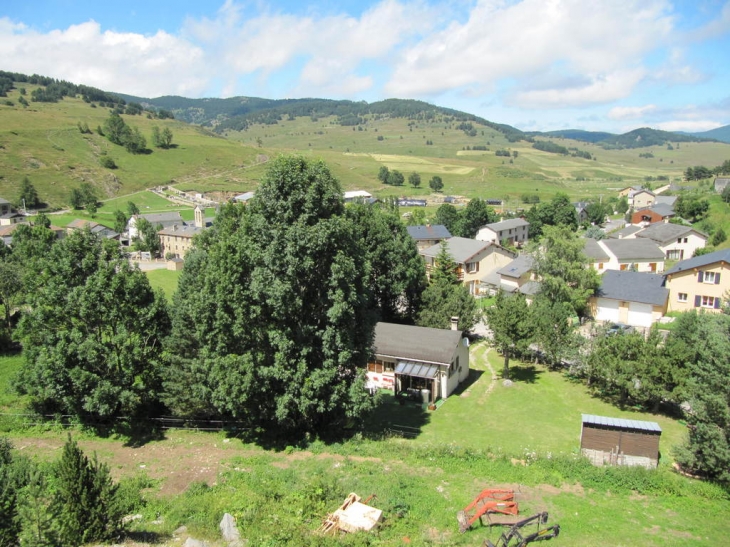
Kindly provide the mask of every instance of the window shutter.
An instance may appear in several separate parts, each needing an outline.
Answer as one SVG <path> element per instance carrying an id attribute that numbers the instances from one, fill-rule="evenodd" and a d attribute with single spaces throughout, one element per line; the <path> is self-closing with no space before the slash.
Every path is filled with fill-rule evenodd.
<path id="1" fill-rule="evenodd" d="M 714 308 L 716 309 L 720 309 L 720 304 L 721 300 L 719 297 L 715 297 L 714 302 Z"/>
<path id="2" fill-rule="evenodd" d="M 700 307 L 701 303 L 701 298 L 700 294 L 695 296 L 694 307 Z"/>
<path id="3" fill-rule="evenodd" d="M 715 276 L 715 284 L 719 284 L 720 282 L 720 273 L 716 273 Z"/>
<path id="4" fill-rule="evenodd" d="M 703 281 L 703 273 L 701 270 L 698 274 L 698 282 L 702 283 Z"/>

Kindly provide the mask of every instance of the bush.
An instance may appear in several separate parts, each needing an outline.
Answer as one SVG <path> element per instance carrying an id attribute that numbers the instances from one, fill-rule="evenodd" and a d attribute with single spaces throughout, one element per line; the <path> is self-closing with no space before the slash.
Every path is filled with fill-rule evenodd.
<path id="1" fill-rule="evenodd" d="M 105 156 L 101 158 L 100 162 L 102 166 L 102 167 L 110 169 L 116 169 L 117 165 L 116 164 L 112 158 L 108 156 Z"/>

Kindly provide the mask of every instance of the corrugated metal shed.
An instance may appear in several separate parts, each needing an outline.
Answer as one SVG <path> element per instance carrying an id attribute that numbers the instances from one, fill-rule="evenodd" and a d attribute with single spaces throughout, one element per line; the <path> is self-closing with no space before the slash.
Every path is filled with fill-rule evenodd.
<path id="1" fill-rule="evenodd" d="M 658 423 L 654 422 L 623 419 L 594 415 L 582 414 L 582 424 L 588 424 L 597 425 L 630 429 L 648 431 L 661 432 L 662 431 Z"/>

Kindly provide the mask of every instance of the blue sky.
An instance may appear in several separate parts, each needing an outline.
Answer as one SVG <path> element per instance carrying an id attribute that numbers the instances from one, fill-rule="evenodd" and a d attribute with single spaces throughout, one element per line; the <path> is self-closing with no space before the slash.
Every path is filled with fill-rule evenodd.
<path id="1" fill-rule="evenodd" d="M 0 70 L 35 73 L 144 97 L 179 95 L 193 98 L 208 97 L 254 96 L 277 99 L 309 97 L 374 101 L 392 97 L 420 99 L 528 130 L 579 129 L 621 132 L 644 126 L 669 130 L 702 131 L 730 124 L 730 0 L 447 0 L 319 1 L 308 3 L 283 1 L 127 0 L 120 2 L 61 0 L 4 0 L 0 6 Z"/>

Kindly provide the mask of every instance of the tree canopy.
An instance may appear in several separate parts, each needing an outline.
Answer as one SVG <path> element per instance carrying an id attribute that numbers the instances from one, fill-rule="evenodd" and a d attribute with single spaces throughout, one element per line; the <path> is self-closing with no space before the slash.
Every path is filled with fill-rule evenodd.
<path id="1" fill-rule="evenodd" d="M 88 230 L 79 230 L 53 245 L 44 264 L 34 291 L 29 297 L 29 309 L 18 325 L 17 334 L 23 345 L 25 361 L 15 385 L 19 392 L 29 395 L 33 406 L 44 412 L 60 412 L 77 416 L 81 420 L 96 424 L 121 416 L 133 416 L 147 409 L 156 400 L 159 389 L 159 364 L 162 340 L 167 333 L 169 325 L 166 302 L 161 293 L 152 290 L 144 273 L 133 267 L 122 256 L 114 242 L 102 240 Z"/>
<path id="2" fill-rule="evenodd" d="M 372 271 L 366 248 L 353 223 L 345 215 L 340 185 L 323 162 L 283 156 L 273 161 L 249 205 L 224 208 L 216 228 L 201 241 L 199 249 L 191 253 L 180 281 L 173 322 L 172 359 L 166 384 L 168 404 L 183 415 L 194 413 L 232 417 L 253 427 L 283 434 L 326 433 L 369 411 L 374 403 L 364 388 L 364 370 L 370 350 L 376 317 L 369 283 Z"/>

